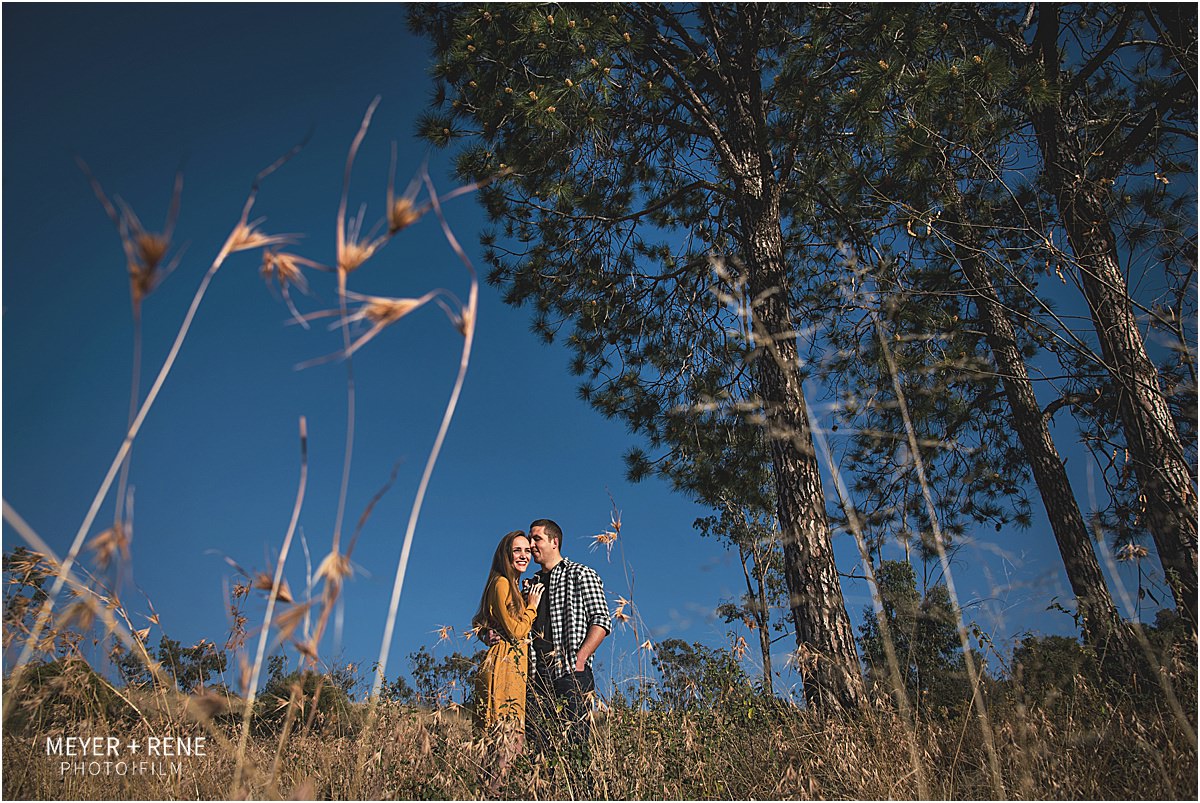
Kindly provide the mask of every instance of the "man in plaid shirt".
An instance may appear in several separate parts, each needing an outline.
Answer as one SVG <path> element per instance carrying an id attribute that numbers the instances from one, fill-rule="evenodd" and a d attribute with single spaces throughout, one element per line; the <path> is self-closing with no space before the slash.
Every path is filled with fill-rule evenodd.
<path id="1" fill-rule="evenodd" d="M 611 618 L 601 579 L 591 568 L 564 558 L 561 553 L 562 530 L 553 520 L 537 519 L 529 527 L 532 556 L 542 568 L 531 581 L 548 583 L 548 592 L 543 596 L 533 628 L 533 649 L 530 658 L 526 731 L 528 740 L 539 753 L 545 751 L 549 736 L 566 733 L 568 750 L 586 767 L 590 729 L 587 695 L 595 689 L 591 657 L 611 629 Z"/>

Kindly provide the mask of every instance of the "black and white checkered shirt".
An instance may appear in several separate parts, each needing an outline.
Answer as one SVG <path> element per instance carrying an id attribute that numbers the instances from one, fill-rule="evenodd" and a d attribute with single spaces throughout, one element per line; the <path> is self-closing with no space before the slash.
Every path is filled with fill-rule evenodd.
<path id="1" fill-rule="evenodd" d="M 555 649 L 549 668 L 552 679 L 567 676 L 573 672 L 574 659 L 586 638 L 589 626 L 596 625 L 611 633 L 611 618 L 601 579 L 593 569 L 565 558 L 550 571 L 548 594 L 551 636 Z M 531 672 L 534 670 L 538 657 L 535 649 L 531 657 Z M 587 663 L 590 668 L 593 659 L 589 657 Z"/>

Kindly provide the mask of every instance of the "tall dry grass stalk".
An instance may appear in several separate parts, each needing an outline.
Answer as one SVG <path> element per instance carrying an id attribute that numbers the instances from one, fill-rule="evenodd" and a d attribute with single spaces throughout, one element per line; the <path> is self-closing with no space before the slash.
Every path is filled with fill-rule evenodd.
<path id="1" fill-rule="evenodd" d="M 971 647 L 943 538 L 936 505 L 927 479 L 919 442 L 912 420 L 883 322 L 874 306 L 869 305 L 867 311 L 874 326 L 903 421 L 909 450 L 917 475 L 930 524 L 934 543 L 948 594 L 955 613 L 955 620 L 972 695 L 972 700 L 986 749 L 994 797 L 1001 800 L 1006 796 L 993 734 L 986 705 L 982 696 L 981 679 Z M 852 254 L 848 260 L 853 271 L 854 258 Z"/>
<path id="2" fill-rule="evenodd" d="M 920 797 L 928 798 L 928 783 L 920 757 L 916 734 L 917 721 L 905 687 L 874 569 L 858 514 L 819 422 L 813 413 L 811 405 L 807 405 L 810 432 L 823 457 L 834 481 L 835 489 L 858 549 L 861 564 L 866 577 L 876 620 L 884 646 L 892 692 L 903 724 L 909 760 Z M 745 280 L 734 279 L 721 260 L 714 257 L 709 261 L 719 281 L 713 291 L 721 302 L 731 309 L 741 324 L 740 336 L 749 343 L 752 335 L 755 343 L 761 343 L 771 359 L 784 371 L 794 371 L 799 367 L 790 364 L 780 351 L 776 337 L 771 335 L 754 314 L 756 299 L 746 299 Z M 800 432 L 779 433 L 794 440 L 798 448 L 807 451 L 808 445 L 800 440 Z M 736 293 L 729 293 L 720 288 L 722 283 L 735 288 Z M 802 380 L 799 392 L 808 398 Z"/>
<path id="3" fill-rule="evenodd" d="M 833 478 L 839 503 L 846 515 L 848 524 L 855 541 L 871 598 L 875 618 L 883 644 L 892 692 L 904 729 L 910 762 L 916 779 L 919 796 L 924 799 L 929 797 L 929 788 L 917 742 L 917 719 L 904 684 L 893 638 L 861 522 L 837 462 L 834 457 L 823 428 L 809 408 L 809 425 L 815 441 Z"/>
<path id="4" fill-rule="evenodd" d="M 430 301 L 438 303 L 461 333 L 466 314 L 449 306 L 459 302 L 447 291 L 438 288 L 414 299 L 387 298 L 351 292 L 348 288 L 349 276 L 377 254 L 391 239 L 430 209 L 436 208 L 444 229 L 449 233 L 435 195 L 430 203 L 418 209 L 413 203 L 414 197 L 395 198 L 395 148 L 387 184 L 386 234 L 376 235 L 383 222 L 364 235 L 363 228 L 366 210 L 365 205 L 353 219 L 347 220 L 351 176 L 355 160 L 369 129 L 372 117 L 381 99 L 377 96 L 369 105 L 348 150 L 336 220 L 336 261 L 338 308 L 303 316 L 302 321 L 337 315 L 334 325 L 342 331 L 342 351 L 303 363 L 297 368 L 305 368 L 335 359 L 343 359 L 347 365 L 347 415 L 343 467 L 330 551 L 317 568 L 315 580 L 324 580 L 321 609 L 315 628 L 298 647 L 315 664 L 318 646 L 345 579 L 351 575 L 350 549 L 343 550 L 341 543 L 355 441 L 355 387 L 353 355 L 384 329 Z M 370 323 L 368 330 L 352 340 L 350 330 L 352 325 L 361 322 Z M 449 421 L 447 416 L 435 448 L 434 460 Z M 358 310 L 351 314 L 348 301 L 360 302 Z M 415 508 L 418 512 L 424 489 L 423 483 Z M 456 253 L 465 258 L 461 248 L 452 240 Z M 464 192 L 474 189 L 475 185 L 459 189 Z M 456 388 L 461 390 L 461 372 Z M 427 177 L 423 168 L 419 175 Z"/>
<path id="5" fill-rule="evenodd" d="M 657 646 L 650 637 L 650 629 L 643 617 L 640 606 L 636 602 L 635 576 L 625 554 L 622 517 L 614 498 L 609 491 L 610 511 L 609 527 L 598 534 L 592 536 L 591 550 L 604 546 L 610 562 L 613 548 L 617 547 L 626 584 L 625 596 L 616 597 L 617 607 L 613 610 L 612 619 L 620 626 L 628 625 L 632 632 L 636 650 L 637 683 L 641 688 L 652 682 L 647 663 L 651 656 L 657 656 Z M 615 652 L 616 646 L 614 641 L 611 649 Z"/>
<path id="6" fill-rule="evenodd" d="M 241 788 L 246 746 L 249 738 L 251 720 L 275 606 L 284 582 L 283 574 L 303 503 L 307 481 L 307 427 L 306 420 L 302 415 L 299 422 L 300 456 L 300 473 L 296 497 L 289 523 L 278 558 L 264 616 L 264 620 L 248 685 L 243 692 L 246 700 L 231 792 L 235 797 Z"/>
<path id="7" fill-rule="evenodd" d="M 388 184 L 388 233 L 383 237 L 362 239 L 362 213 L 349 225 L 345 218 L 351 169 L 379 98 L 369 107 L 349 152 L 337 223 L 339 325 L 343 333 L 343 351 L 338 355 L 350 362 L 353 354 L 386 327 L 432 299 L 446 312 L 465 342 L 459 374 L 411 515 L 388 627 L 390 641 L 403 574 L 422 500 L 464 382 L 473 337 L 478 291 L 477 276 L 445 220 L 436 191 L 423 169 L 419 177 L 428 187 L 432 199 L 422 207 L 413 205 L 412 186 L 402 199 L 394 198 L 394 156 Z M 12 680 L 14 688 L 21 688 L 20 673 L 46 624 L 49 611 L 79 551 L 81 541 L 111 485 L 116 465 L 126 465 L 130 448 L 177 356 L 209 284 L 230 253 L 253 248 L 264 248 L 264 277 L 277 280 L 284 295 L 290 283 L 303 287 L 300 266 L 319 267 L 311 261 L 269 249 L 292 240 L 290 235 L 266 235 L 250 217 L 260 182 L 294 154 L 295 150 L 257 176 L 240 218 L 202 280 L 157 379 L 129 424 L 127 435 L 67 557 L 56 572 L 54 585 L 43 606 Z M 348 292 L 346 276 L 373 256 L 389 239 L 430 209 L 435 211 L 454 250 L 467 266 L 471 280 L 470 304 L 464 306 L 448 292 L 438 289 L 419 299 L 387 299 Z M 317 580 L 324 580 L 321 610 L 314 632 L 307 628 L 311 599 L 288 610 L 286 625 L 280 617 L 280 641 L 286 639 L 304 616 L 305 638 L 297 647 L 313 664 L 328 617 L 340 595 L 342 581 L 350 574 L 349 554 L 367 516 L 396 474 L 368 506 L 344 555 L 340 544 L 354 440 L 354 383 L 352 366 L 348 378 L 348 415 L 346 448 L 332 550 L 313 574 L 310 564 L 308 588 Z M 232 795 L 244 795 L 244 773 L 260 774 L 245 761 L 257 688 L 273 624 L 276 602 L 292 603 L 283 575 L 303 500 L 307 474 L 305 424 L 301 422 L 302 472 L 291 521 L 272 577 L 247 574 L 249 586 L 270 592 L 253 664 L 247 667 L 240 736 L 233 754 Z M 137 239 L 127 233 L 142 229 L 126 206 L 119 216 L 96 181 L 93 187 L 118 225 L 131 267 L 137 254 Z M 163 690 L 170 683 L 138 639 L 131 641 Z M 351 343 L 349 326 L 360 321 L 370 322 L 371 329 Z M 151 285 L 145 281 L 133 283 L 135 310 Z M 286 743 L 294 718 L 293 699 L 279 749 Z M 347 299 L 362 301 L 362 308 L 352 316 L 347 309 Z M 319 683 L 305 730 L 311 726 L 320 687 Z M 449 198 L 474 190 L 476 185 L 458 188 Z M 303 321 L 288 298 L 293 318 Z M 6 699 L 6 717 L 15 696 Z M 272 762 L 272 779 L 279 763 Z"/>
<path id="8" fill-rule="evenodd" d="M 117 230 L 126 258 L 126 267 L 130 282 L 130 294 L 133 329 L 129 410 L 126 424 L 127 430 L 134 425 L 140 399 L 140 379 L 142 360 L 142 306 L 144 301 L 178 265 L 184 249 L 179 249 L 168 261 L 174 231 L 179 216 L 183 185 L 183 173 L 177 173 L 171 200 L 162 233 L 147 232 L 139 218 L 119 196 L 111 202 L 101 184 L 83 158 L 77 158 L 77 164 L 88 179 L 95 195 Z M 115 499 L 113 527 L 105 533 L 126 550 L 131 534 L 129 495 L 126 491 L 132 458 L 132 447 L 122 461 Z"/>
<path id="9" fill-rule="evenodd" d="M 355 420 L 355 387 L 352 355 L 346 306 L 347 278 L 349 273 L 362 265 L 387 240 L 380 240 L 366 246 L 359 241 L 358 231 L 361 227 L 361 213 L 352 236 L 348 237 L 346 215 L 353 164 L 381 97 L 377 95 L 369 105 L 348 151 L 344 172 L 343 185 L 336 218 L 336 264 L 339 305 L 347 374 L 347 417 L 342 476 L 333 534 L 332 553 L 338 555 L 341 530 L 347 498 L 354 442 Z"/>
<path id="10" fill-rule="evenodd" d="M 35 622 L 32 637 L 26 642 L 13 673 L 19 678 L 24 666 L 28 663 L 41 632 L 45 628 L 56 599 L 77 558 L 87 535 L 119 469 L 125 460 L 142 425 L 170 372 L 190 329 L 193 320 L 210 283 L 229 255 L 235 252 L 278 244 L 289 240 L 288 236 L 270 236 L 257 230 L 258 221 L 250 222 L 249 217 L 262 181 L 298 153 L 302 145 L 297 145 L 256 176 L 237 222 L 200 282 L 174 341 L 157 375 L 95 495 L 83 522 L 80 526 Z M 5 699 L 3 718 L 7 720 L 11 707 L 11 699 Z"/>
<path id="11" fill-rule="evenodd" d="M 314 633 L 306 641 L 313 657 L 344 579 L 351 574 L 349 551 L 341 552 L 341 541 L 354 452 L 356 420 L 356 390 L 353 355 L 388 326 L 430 301 L 435 301 L 450 312 L 439 296 L 448 294 L 442 290 L 434 290 L 417 299 L 393 299 L 354 293 L 348 290 L 349 275 L 360 268 L 380 251 L 394 236 L 421 217 L 429 207 L 417 209 L 408 195 L 400 199 L 395 198 L 395 146 L 394 142 L 386 195 L 386 234 L 376 235 L 382 222 L 364 235 L 365 205 L 353 219 L 347 220 L 350 186 L 354 164 L 381 98 L 377 95 L 369 105 L 348 150 L 336 219 L 336 264 L 338 305 L 336 326 L 341 329 L 343 346 L 340 353 L 302 363 L 298 368 L 307 368 L 339 357 L 346 362 L 346 428 L 342 473 L 330 552 L 318 567 L 317 579 L 325 579 L 323 607 Z M 365 320 L 371 324 L 369 330 L 351 342 L 350 325 Z M 347 307 L 350 300 L 361 302 L 359 310 L 352 315 Z M 329 311 L 301 317 L 302 322 L 334 313 Z M 415 178 L 409 193 L 417 183 Z"/>
<path id="12" fill-rule="evenodd" d="M 427 459 L 420 483 L 411 509 L 396 573 L 378 661 L 370 695 L 369 723 L 374 724 L 379 691 L 384 682 L 398 608 L 413 538 L 426 491 L 457 405 L 469 365 L 474 338 L 478 301 L 478 277 L 470 260 L 454 235 L 444 216 L 435 187 L 427 173 L 423 173 L 423 179 L 430 196 L 430 202 L 448 242 L 467 270 L 470 282 L 467 304 L 461 310 L 455 324 L 463 338 L 458 372 L 433 445 Z"/>

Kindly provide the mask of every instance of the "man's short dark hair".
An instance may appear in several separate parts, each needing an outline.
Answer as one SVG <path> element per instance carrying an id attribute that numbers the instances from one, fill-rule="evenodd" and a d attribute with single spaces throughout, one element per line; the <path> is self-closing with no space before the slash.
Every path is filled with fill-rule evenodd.
<path id="1" fill-rule="evenodd" d="M 558 548 L 561 552 L 563 533 L 561 527 L 552 520 L 546 518 L 534 520 L 529 527 L 530 533 L 534 527 L 540 526 L 544 528 L 546 535 L 556 542 Z"/>

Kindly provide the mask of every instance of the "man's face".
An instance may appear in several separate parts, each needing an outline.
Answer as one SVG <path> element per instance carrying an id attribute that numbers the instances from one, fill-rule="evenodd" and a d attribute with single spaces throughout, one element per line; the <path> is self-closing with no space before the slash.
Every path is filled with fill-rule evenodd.
<path id="1" fill-rule="evenodd" d="M 531 528 L 530 533 L 531 552 L 534 560 L 540 565 L 544 565 L 550 560 L 559 557 L 559 547 L 556 543 L 545 531 L 545 526 L 539 525 Z"/>

